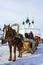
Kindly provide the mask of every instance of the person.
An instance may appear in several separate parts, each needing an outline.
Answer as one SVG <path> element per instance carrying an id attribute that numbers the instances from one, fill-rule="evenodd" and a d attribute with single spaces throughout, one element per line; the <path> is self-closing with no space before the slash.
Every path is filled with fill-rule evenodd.
<path id="1" fill-rule="evenodd" d="M 29 32 L 31 33 L 25 33 L 25 38 L 32 39 L 34 39 L 34 36 L 32 31 Z"/>
<path id="2" fill-rule="evenodd" d="M 30 46 L 34 52 L 36 48 L 36 40 L 35 39 L 32 31 L 29 32 L 31 33 L 25 33 L 25 38 L 31 39 L 30 40 L 31 42 Z"/>

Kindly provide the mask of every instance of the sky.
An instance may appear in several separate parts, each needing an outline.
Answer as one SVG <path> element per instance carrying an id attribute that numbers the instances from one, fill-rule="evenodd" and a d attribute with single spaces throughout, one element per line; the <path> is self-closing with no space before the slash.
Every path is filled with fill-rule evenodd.
<path id="1" fill-rule="evenodd" d="M 34 22 L 34 27 L 40 29 L 40 34 L 42 38 L 43 36 L 43 28 L 42 30 L 43 26 L 43 0 L 0 0 L 0 27 L 5 24 L 8 24 L 19 23 L 21 27 L 23 21 L 25 21 L 27 17 L 28 17 L 30 21 L 30 23 L 33 19 L 35 23 Z"/>

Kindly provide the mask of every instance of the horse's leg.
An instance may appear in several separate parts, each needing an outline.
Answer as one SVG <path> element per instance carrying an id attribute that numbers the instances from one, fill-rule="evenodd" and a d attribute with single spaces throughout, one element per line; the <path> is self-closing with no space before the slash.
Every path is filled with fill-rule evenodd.
<path id="1" fill-rule="evenodd" d="M 16 45 L 14 45 L 14 57 L 13 61 L 17 60 L 16 59 Z"/>
<path id="2" fill-rule="evenodd" d="M 13 46 L 9 45 L 9 53 L 10 51 L 9 61 L 13 60 L 12 59 L 12 47 Z"/>
<path id="3" fill-rule="evenodd" d="M 18 49 L 18 54 L 19 52 L 18 57 L 20 57 L 20 49 Z"/>
<path id="4" fill-rule="evenodd" d="M 22 47 L 20 47 L 19 52 L 19 53 L 18 57 L 22 57 Z"/>

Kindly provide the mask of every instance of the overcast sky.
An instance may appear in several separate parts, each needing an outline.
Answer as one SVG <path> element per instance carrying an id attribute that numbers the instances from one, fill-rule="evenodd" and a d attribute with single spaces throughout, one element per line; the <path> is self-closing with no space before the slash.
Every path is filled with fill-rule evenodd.
<path id="1" fill-rule="evenodd" d="M 27 16 L 30 20 L 30 23 L 33 19 L 35 23 L 35 27 L 40 29 L 41 36 L 43 36 L 43 0 L 0 0 L 0 25 L 12 23 L 17 23 L 21 24 L 22 22 L 26 20 Z"/>

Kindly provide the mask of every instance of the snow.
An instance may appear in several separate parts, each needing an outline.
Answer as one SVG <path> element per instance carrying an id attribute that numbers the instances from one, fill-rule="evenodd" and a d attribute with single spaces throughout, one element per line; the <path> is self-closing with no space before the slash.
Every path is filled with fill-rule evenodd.
<path id="1" fill-rule="evenodd" d="M 39 44 L 37 49 L 35 53 L 33 54 L 28 53 L 24 52 L 22 58 L 18 58 L 17 56 L 17 60 L 16 58 L 16 61 L 8 61 L 9 54 L 9 50 L 8 45 L 7 45 L 2 46 L 1 44 L 0 49 L 0 65 L 43 65 L 43 44 Z M 17 50 L 17 55 L 18 56 L 18 52 Z M 13 53 L 12 52 L 12 54 L 13 54 Z"/>

